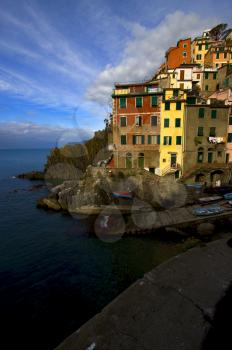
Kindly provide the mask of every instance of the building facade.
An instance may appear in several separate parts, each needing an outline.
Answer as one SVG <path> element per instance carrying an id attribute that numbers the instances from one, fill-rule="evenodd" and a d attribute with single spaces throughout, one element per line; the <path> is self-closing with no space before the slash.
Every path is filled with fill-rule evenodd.
<path id="1" fill-rule="evenodd" d="M 156 174 L 162 176 L 166 174 L 171 172 L 175 172 L 177 178 L 181 176 L 183 164 L 183 141 L 184 119 L 184 114 L 186 99 L 186 92 L 180 89 L 174 89 L 170 88 L 164 90 L 163 100 L 161 106 L 161 113 L 160 136 L 160 152 L 159 167 L 156 171 Z"/>
<path id="2" fill-rule="evenodd" d="M 192 62 L 195 63 L 199 64 L 203 66 L 205 61 L 205 56 L 209 49 L 211 45 L 214 41 L 211 40 L 209 34 L 209 30 L 203 32 L 202 36 L 198 37 L 195 38 L 192 42 Z"/>
<path id="3" fill-rule="evenodd" d="M 205 67 L 219 68 L 226 64 L 232 63 L 232 41 L 219 41 L 213 44 L 212 44 L 205 56 Z"/>
<path id="4" fill-rule="evenodd" d="M 160 126 L 160 108 L 162 97 L 162 91 L 158 86 L 151 83 L 135 84 L 116 84 L 112 95 L 113 101 L 113 128 L 114 166 L 117 168 L 144 168 L 151 171 L 155 171 L 155 168 L 158 167 L 159 161 Z"/>
<path id="5" fill-rule="evenodd" d="M 176 47 L 172 47 L 167 51 L 165 56 L 166 58 L 166 69 L 174 69 L 181 65 L 182 64 L 190 64 L 191 62 L 191 38 L 186 38 L 188 39 L 183 39 L 179 40 Z"/>
<path id="6" fill-rule="evenodd" d="M 226 163 L 227 161 L 226 151 L 227 135 L 229 112 L 229 106 L 224 105 L 220 106 L 216 103 L 212 103 L 210 104 L 196 104 L 194 105 L 186 104 L 185 109 L 184 138 L 183 165 L 183 173 L 185 174 L 197 167 L 213 163 L 218 164 Z"/>

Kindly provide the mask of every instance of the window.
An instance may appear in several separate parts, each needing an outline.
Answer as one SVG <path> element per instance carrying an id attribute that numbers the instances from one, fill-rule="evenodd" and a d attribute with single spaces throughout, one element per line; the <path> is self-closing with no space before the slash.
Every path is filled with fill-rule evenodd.
<path id="1" fill-rule="evenodd" d="M 229 125 L 232 125 L 232 116 L 230 116 L 229 119 Z"/>
<path id="2" fill-rule="evenodd" d="M 187 57 L 187 54 L 184 50 L 183 55 L 183 57 Z"/>
<path id="3" fill-rule="evenodd" d="M 216 59 L 219 59 L 220 57 L 220 53 L 218 51 L 216 54 Z"/>
<path id="4" fill-rule="evenodd" d="M 170 110 L 170 102 L 165 102 L 165 110 Z"/>
<path id="5" fill-rule="evenodd" d="M 126 108 L 126 98 L 122 97 L 120 99 L 120 108 Z"/>
<path id="6" fill-rule="evenodd" d="M 224 52 L 224 58 L 227 58 L 227 52 Z"/>
<path id="7" fill-rule="evenodd" d="M 199 46 L 198 50 L 201 51 L 202 49 L 202 44 L 199 44 Z"/>
<path id="8" fill-rule="evenodd" d="M 200 79 L 200 73 L 197 74 L 197 79 Z"/>
<path id="9" fill-rule="evenodd" d="M 136 107 L 138 108 L 142 107 L 142 97 L 136 97 Z"/>
<path id="10" fill-rule="evenodd" d="M 208 85 L 205 85 L 205 91 L 208 91 L 209 88 Z"/>
<path id="11" fill-rule="evenodd" d="M 140 116 L 136 116 L 135 121 L 135 125 L 138 126 L 142 126 L 142 117 Z"/>
<path id="12" fill-rule="evenodd" d="M 154 107 L 158 105 L 158 100 L 157 96 L 152 96 L 151 99 L 151 103 L 152 107 Z"/>
<path id="13" fill-rule="evenodd" d="M 199 126 L 201 127 L 198 127 L 198 136 L 203 136 L 204 135 L 203 131 L 203 127 Z"/>
<path id="14" fill-rule="evenodd" d="M 176 110 L 181 110 L 181 103 L 182 102 L 178 101 L 176 103 Z"/>
<path id="15" fill-rule="evenodd" d="M 205 43 L 205 50 L 208 50 L 209 46 L 209 44 L 207 43 Z"/>
<path id="16" fill-rule="evenodd" d="M 181 119 L 180 118 L 176 118 L 175 121 L 175 127 L 180 127 L 181 125 Z"/>
<path id="17" fill-rule="evenodd" d="M 127 144 L 126 140 L 127 142 L 126 138 L 126 135 L 121 135 L 121 145 L 125 145 Z"/>
<path id="18" fill-rule="evenodd" d="M 125 117 L 120 117 L 120 126 L 123 127 L 127 126 L 127 118 Z"/>
<path id="19" fill-rule="evenodd" d="M 214 137 L 216 136 L 216 128 L 214 127 L 210 127 L 210 129 L 209 136 Z"/>
<path id="20" fill-rule="evenodd" d="M 204 118 L 204 112 L 205 112 L 204 108 L 199 108 L 199 118 Z"/>
<path id="21" fill-rule="evenodd" d="M 208 79 L 209 77 L 209 73 L 207 72 L 205 72 L 205 79 Z"/>
<path id="22" fill-rule="evenodd" d="M 212 119 L 216 119 L 217 117 L 217 110 L 211 110 L 211 117 Z"/>
<path id="23" fill-rule="evenodd" d="M 232 133 L 228 133 L 228 138 L 227 142 L 230 143 L 232 143 Z"/>
<path id="24" fill-rule="evenodd" d="M 197 157 L 197 161 L 198 163 L 202 163 L 203 161 L 204 153 L 203 152 L 203 148 L 199 148 Z"/>
<path id="25" fill-rule="evenodd" d="M 173 91 L 173 95 L 174 97 L 178 97 L 178 89 L 174 89 Z"/>
<path id="26" fill-rule="evenodd" d="M 172 143 L 172 137 L 170 136 L 164 136 L 164 140 L 163 144 L 166 145 L 171 145 Z"/>
<path id="27" fill-rule="evenodd" d="M 197 54 L 196 58 L 197 60 L 201 60 L 202 56 L 201 54 Z"/>
<path id="28" fill-rule="evenodd" d="M 165 118 L 164 121 L 164 128 L 168 128 L 169 126 L 169 118 Z"/>
<path id="29" fill-rule="evenodd" d="M 183 46 L 183 48 L 187 48 L 188 47 L 187 43 L 184 43 Z"/>
<path id="30" fill-rule="evenodd" d="M 158 122 L 158 117 L 156 116 L 151 116 L 151 126 L 157 126 Z"/>
<path id="31" fill-rule="evenodd" d="M 160 136 L 158 135 L 148 135 L 148 144 L 159 144 L 160 138 Z"/>
<path id="32" fill-rule="evenodd" d="M 176 136 L 176 145 L 181 145 L 182 137 L 180 136 Z"/>
<path id="33" fill-rule="evenodd" d="M 222 157 L 222 151 L 218 151 L 217 154 L 218 157 Z"/>
<path id="34" fill-rule="evenodd" d="M 133 144 L 144 144 L 145 139 L 144 136 L 145 135 L 133 135 Z"/>
<path id="35" fill-rule="evenodd" d="M 217 76 L 217 72 L 214 72 L 213 75 L 213 80 L 216 80 Z"/>

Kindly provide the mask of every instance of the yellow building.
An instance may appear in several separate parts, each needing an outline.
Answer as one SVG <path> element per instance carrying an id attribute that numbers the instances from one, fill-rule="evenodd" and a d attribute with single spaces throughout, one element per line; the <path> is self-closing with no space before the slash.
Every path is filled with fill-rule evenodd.
<path id="1" fill-rule="evenodd" d="M 209 31 L 205 31 L 202 35 L 201 37 L 197 37 L 193 40 L 192 45 L 192 62 L 197 64 L 204 65 L 205 56 L 207 53 L 210 47 L 213 42 L 211 38 L 210 40 L 209 33 Z"/>
<path id="2" fill-rule="evenodd" d="M 184 119 L 185 107 L 187 96 L 185 91 L 180 89 L 175 89 L 169 88 L 164 90 L 164 95 L 163 100 L 161 106 L 161 114 L 160 137 L 160 158 L 159 167 L 156 171 L 157 175 L 163 176 L 169 173 L 173 172 L 177 178 L 181 176 L 183 164 L 183 145 Z"/>

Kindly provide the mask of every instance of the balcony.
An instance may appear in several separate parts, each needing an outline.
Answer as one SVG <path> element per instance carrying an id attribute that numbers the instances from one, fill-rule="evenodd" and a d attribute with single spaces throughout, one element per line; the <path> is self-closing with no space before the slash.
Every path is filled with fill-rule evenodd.
<path id="1" fill-rule="evenodd" d="M 217 137 L 209 136 L 207 139 L 209 143 L 214 144 L 222 144 L 226 143 L 226 137 Z"/>

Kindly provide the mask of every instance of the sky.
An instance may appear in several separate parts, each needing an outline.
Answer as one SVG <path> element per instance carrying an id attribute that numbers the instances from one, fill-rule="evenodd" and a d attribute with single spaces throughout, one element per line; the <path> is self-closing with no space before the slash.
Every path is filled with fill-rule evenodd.
<path id="1" fill-rule="evenodd" d="M 93 132 L 104 127 L 104 120 L 111 112 L 111 94 L 114 82 L 137 81 L 150 78 L 164 59 L 165 51 L 171 46 L 175 46 L 178 39 L 186 37 L 200 35 L 203 30 L 222 22 L 231 25 L 231 0 L 197 0 L 193 1 L 187 0 L 116 0 L 0 0 L 0 149 L 9 148 L 46 148 L 70 142 L 81 142 L 92 136 Z"/>

